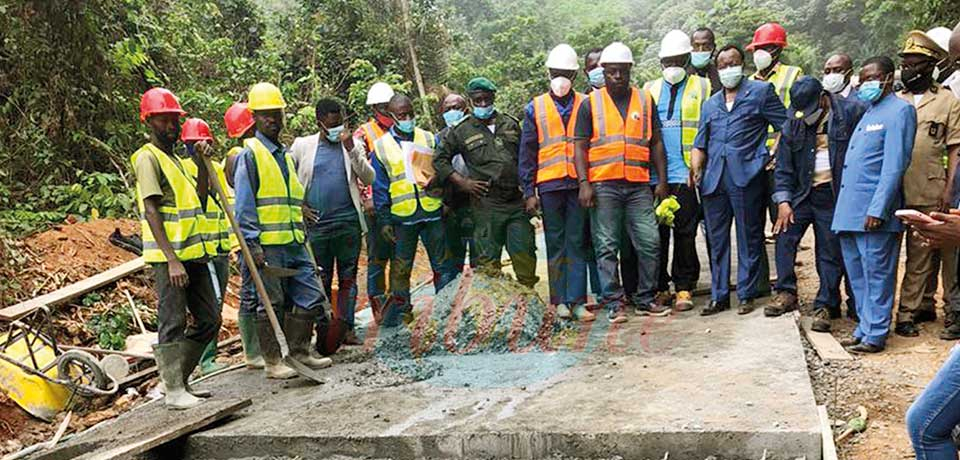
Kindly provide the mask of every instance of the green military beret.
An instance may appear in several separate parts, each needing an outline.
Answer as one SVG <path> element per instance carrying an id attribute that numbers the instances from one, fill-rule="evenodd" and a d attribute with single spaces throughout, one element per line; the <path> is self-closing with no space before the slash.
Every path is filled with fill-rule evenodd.
<path id="1" fill-rule="evenodd" d="M 497 90 L 496 85 L 492 81 L 487 78 L 483 77 L 476 77 L 469 81 L 466 88 L 468 92 L 483 91 L 496 92 Z"/>

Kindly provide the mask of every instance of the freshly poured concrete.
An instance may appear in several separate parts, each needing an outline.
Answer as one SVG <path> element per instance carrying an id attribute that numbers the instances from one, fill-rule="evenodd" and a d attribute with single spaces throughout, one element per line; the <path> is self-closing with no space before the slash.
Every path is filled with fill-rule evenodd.
<path id="1" fill-rule="evenodd" d="M 349 458 L 587 458 L 662 459 L 669 451 L 669 459 L 760 459 L 766 450 L 766 459 L 820 459 L 820 435 L 816 409 L 797 328 L 792 318 L 767 319 L 757 312 L 743 318 L 731 312 L 704 319 L 691 312 L 658 319 L 634 317 L 622 327 L 612 326 L 602 317 L 578 338 L 568 337 L 560 352 L 495 355 L 466 355 L 429 358 L 445 368 L 441 374 L 426 381 L 406 383 L 403 364 L 380 360 L 375 345 L 353 353 L 348 361 L 322 371 L 329 380 L 325 386 L 311 386 L 303 381 L 266 381 L 259 372 L 241 371 L 215 378 L 202 384 L 210 390 L 253 398 L 253 405 L 242 412 L 242 417 L 188 438 L 187 458 L 219 459 L 252 457 Z"/>

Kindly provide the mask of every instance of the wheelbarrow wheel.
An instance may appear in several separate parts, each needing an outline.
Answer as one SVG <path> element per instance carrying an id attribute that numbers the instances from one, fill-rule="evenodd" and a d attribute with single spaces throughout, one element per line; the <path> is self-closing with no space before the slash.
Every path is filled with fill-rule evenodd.
<path id="1" fill-rule="evenodd" d="M 103 393 L 95 390 L 107 390 L 111 381 L 103 370 L 94 356 L 86 352 L 75 350 L 69 350 L 59 356 L 57 361 L 58 379 L 82 396 L 93 397 Z"/>

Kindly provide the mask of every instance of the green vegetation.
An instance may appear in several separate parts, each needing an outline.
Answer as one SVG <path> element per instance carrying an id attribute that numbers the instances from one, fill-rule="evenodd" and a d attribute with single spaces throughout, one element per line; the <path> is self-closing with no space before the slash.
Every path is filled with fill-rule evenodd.
<path id="1" fill-rule="evenodd" d="M 468 79 L 479 74 L 494 79 L 501 89 L 498 105 L 504 111 L 518 116 L 524 103 L 546 87 L 543 59 L 552 46 L 565 40 L 580 52 L 621 39 L 633 48 L 639 64 L 635 76 L 639 82 L 657 75 L 656 49 L 663 34 L 674 27 L 690 31 L 703 24 L 715 28 L 720 43 L 747 43 L 755 26 L 770 20 L 782 21 L 791 35 L 785 59 L 815 74 L 828 53 L 845 50 L 857 59 L 880 53 L 893 55 L 907 30 L 955 25 L 960 13 L 949 0 L 795 0 L 787 3 L 775 0 L 613 0 L 609 1 L 535 0 L 96 0 L 81 1 L 9 0 L 0 2 L 0 172 L 0 232 L 21 234 L 71 213 L 81 217 L 135 215 L 129 157 L 146 137 L 138 118 L 139 95 L 151 86 L 163 85 L 177 93 L 189 114 L 206 119 L 224 143 L 223 112 L 233 101 L 242 99 L 249 85 L 260 80 L 278 83 L 288 100 L 288 137 L 315 130 L 311 104 L 319 95 L 334 94 L 349 102 L 354 128 L 367 116 L 363 103 L 368 85 L 382 79 L 418 97 L 422 125 L 439 126 L 434 105 L 449 90 L 461 90 Z"/>

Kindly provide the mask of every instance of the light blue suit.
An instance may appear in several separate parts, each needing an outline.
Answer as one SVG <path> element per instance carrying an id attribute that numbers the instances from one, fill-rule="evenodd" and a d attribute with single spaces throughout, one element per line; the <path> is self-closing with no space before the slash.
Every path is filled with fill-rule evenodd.
<path id="1" fill-rule="evenodd" d="M 851 138 L 845 160 L 840 191 L 831 229 L 839 234 L 844 261 L 856 301 L 856 306 L 860 321 L 854 335 L 869 344 L 884 347 L 891 321 L 902 225 L 893 213 L 903 206 L 902 177 L 910 163 L 917 123 L 916 112 L 913 106 L 891 93 L 868 108 Z M 863 228 L 867 216 L 881 219 L 884 223 L 876 230 L 868 232 Z"/>

